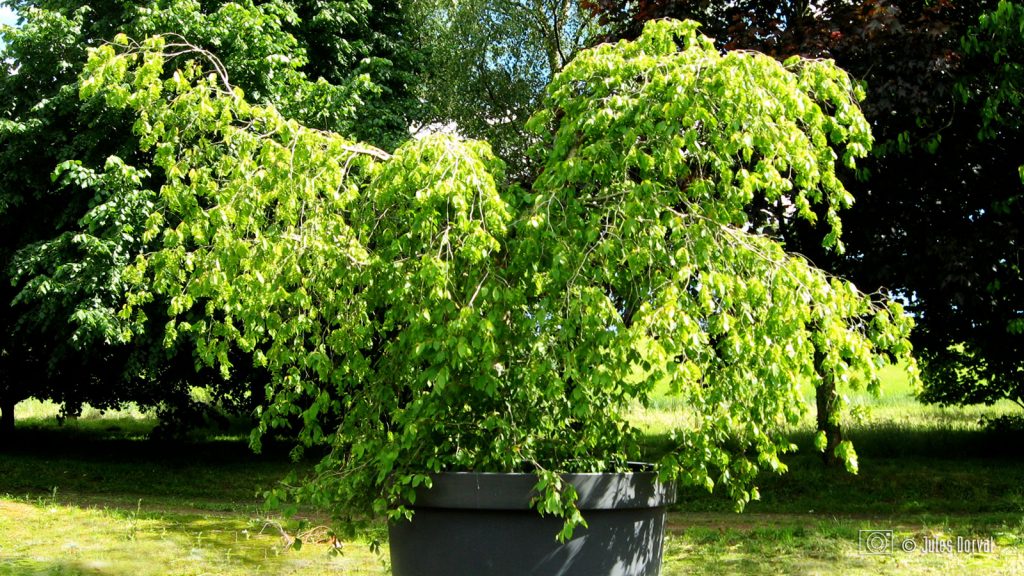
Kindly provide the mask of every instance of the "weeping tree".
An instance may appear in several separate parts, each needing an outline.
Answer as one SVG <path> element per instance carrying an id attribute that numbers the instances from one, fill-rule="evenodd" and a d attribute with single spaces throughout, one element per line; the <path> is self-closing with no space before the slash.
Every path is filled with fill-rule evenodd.
<path id="1" fill-rule="evenodd" d="M 795 449 L 785 432 L 807 413 L 805 389 L 825 372 L 831 378 L 878 387 L 878 370 L 894 357 L 908 361 L 910 320 L 896 303 L 878 301 L 794 255 L 753 225 L 746 209 L 759 198 L 786 202 L 797 218 L 812 220 L 823 206 L 828 246 L 841 248 L 839 209 L 853 200 L 836 175 L 837 165 L 853 166 L 871 147 L 870 131 L 857 105 L 859 92 L 846 74 L 827 61 L 793 59 L 784 63 L 753 53 L 721 53 L 687 21 L 650 23 L 638 40 L 584 50 L 548 86 L 542 110 L 530 121 L 543 171 L 528 189 L 506 183 L 502 164 L 483 142 L 436 136 L 406 143 L 391 153 L 289 120 L 274 107 L 254 105 L 201 55 L 168 74 L 168 55 L 188 48 L 161 36 L 136 44 L 125 38 L 93 50 L 82 79 L 82 96 L 138 115 L 138 140 L 167 178 L 143 232 L 159 248 L 137 256 L 128 274 L 132 287 L 120 315 L 135 332 L 146 332 L 148 303 L 166 300 L 169 339 L 193 344 L 204 362 L 230 374 L 241 352 L 270 373 L 271 383 L 253 444 L 275 426 L 301 421 L 300 446 L 329 449 L 313 473 L 270 497 L 323 506 L 356 520 L 369 514 L 408 515 L 403 503 L 438 470 L 512 471 L 527 466 L 538 475 L 536 508 L 566 518 L 565 537 L 583 520 L 558 472 L 619 470 L 643 455 L 628 411 L 664 383 L 685 408 L 676 423 L 676 445 L 656 460 L 664 478 L 728 492 L 739 508 L 758 495 L 754 479 L 759 470 L 785 471 L 782 455 Z M 856 472 L 856 451 L 847 441 L 829 449 Z M 842 406 L 831 405 L 830 418 L 841 418 Z"/>

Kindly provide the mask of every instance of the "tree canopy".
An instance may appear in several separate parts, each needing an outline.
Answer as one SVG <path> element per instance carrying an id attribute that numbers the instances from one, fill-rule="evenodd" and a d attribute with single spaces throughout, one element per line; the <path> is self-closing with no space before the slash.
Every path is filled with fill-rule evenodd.
<path id="1" fill-rule="evenodd" d="M 127 38 L 93 49 L 80 86 L 87 102 L 134 114 L 140 143 L 166 177 L 142 235 L 157 244 L 126 269 L 130 295 L 120 315 L 138 335 L 148 333 L 150 303 L 166 302 L 170 336 L 194 342 L 201 360 L 227 373 L 238 367 L 232 352 L 248 354 L 272 378 L 259 434 L 298 418 L 303 443 L 332 449 L 292 497 L 354 515 L 375 512 L 402 515 L 415 489 L 437 470 L 516 470 L 528 465 L 538 472 L 538 510 L 566 517 L 568 532 L 581 521 L 571 489 L 562 485 L 557 472 L 621 468 L 638 456 L 637 431 L 624 415 L 634 401 L 647 402 L 655 384 L 666 381 L 690 414 L 678 429 L 678 446 L 659 463 L 665 477 L 726 491 L 741 505 L 758 496 L 752 482 L 760 469 L 784 471 L 779 455 L 793 449 L 784 431 L 806 411 L 802 386 L 825 369 L 832 378 L 878 386 L 877 370 L 893 355 L 907 358 L 910 320 L 896 303 L 879 302 L 792 254 L 752 225 L 746 211 L 757 198 L 790 202 L 797 218 L 813 220 L 821 207 L 830 245 L 840 246 L 838 208 L 852 201 L 836 172 L 867 154 L 872 140 L 851 79 L 828 61 L 794 59 L 783 64 L 757 53 L 721 53 L 688 22 L 652 22 L 637 40 L 583 51 L 555 77 L 531 122 L 543 169 L 530 188 L 508 183 L 488 144 L 440 135 L 408 142 L 391 153 L 288 119 L 275 106 L 251 104 L 202 54 L 182 63 L 174 38 L 156 36 L 136 45 Z M 856 455 L 848 441 L 835 448 L 848 467 L 856 470 Z"/>
<path id="2" fill-rule="evenodd" d="M 139 236 L 164 178 L 139 151 L 132 125 L 146 121 L 78 99 L 78 75 L 90 50 L 123 31 L 139 37 L 160 33 L 175 34 L 180 44 L 217 53 L 222 71 L 254 101 L 270 102 L 310 125 L 349 133 L 389 146 L 406 138 L 412 99 L 411 70 L 417 60 L 410 39 L 402 39 L 404 20 L 393 6 L 382 3 L 316 2 L 206 2 L 175 0 L 130 3 L 99 0 L 88 3 L 55 1 L 11 2 L 21 19 L 19 27 L 4 27 L 0 87 L 0 271 L 0 413 L 9 417 L 15 403 L 31 395 L 56 400 L 72 415 L 86 401 L 103 408 L 129 399 L 152 406 L 187 403 L 189 383 L 213 383 L 231 397 L 261 392 L 262 386 L 252 387 L 240 373 L 235 383 L 221 383 L 210 375 L 196 376 L 192 353 L 164 349 L 160 317 L 155 311 L 147 345 L 138 339 L 129 346 L 123 341 L 124 329 L 116 314 L 124 302 L 124 267 L 148 242 Z"/>

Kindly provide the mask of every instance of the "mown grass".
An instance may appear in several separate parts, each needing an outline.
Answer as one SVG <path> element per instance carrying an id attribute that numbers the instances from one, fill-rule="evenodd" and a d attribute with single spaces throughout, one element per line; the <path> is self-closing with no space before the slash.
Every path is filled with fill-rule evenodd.
<path id="1" fill-rule="evenodd" d="M 885 383 L 878 397 L 858 390 L 847 391 L 853 415 L 845 430 L 860 455 L 860 471 L 855 475 L 822 465 L 820 455 L 813 450 L 813 416 L 811 412 L 791 434 L 800 451 L 783 458 L 790 470 L 784 475 L 763 474 L 759 480 L 761 500 L 749 504 L 743 514 L 732 513 L 729 499 L 692 488 L 681 489 L 679 502 L 670 516 L 670 533 L 666 543 L 666 574 L 1024 574 L 1024 432 L 999 433 L 985 428 L 981 418 L 1020 413 L 1012 402 L 989 407 L 945 408 L 920 404 L 906 377 L 895 368 L 886 374 Z M 651 451 L 669 442 L 667 431 L 680 408 L 670 406 L 637 414 L 637 420 L 646 426 Z M 976 541 L 990 539 L 995 549 L 990 553 L 925 553 L 925 542 L 959 538 Z M 861 531 L 891 530 L 892 553 L 868 555 L 861 542 Z M 900 547 L 904 542 L 915 550 L 907 552 Z"/>
<path id="2" fill-rule="evenodd" d="M 786 516 L 752 517 L 737 523 L 723 522 L 719 515 L 688 517 L 688 527 L 671 530 L 666 542 L 664 573 L 672 576 L 688 574 L 707 575 L 732 574 L 769 575 L 784 574 L 819 575 L 858 575 L 899 574 L 903 575 L 956 574 L 1014 575 L 1023 573 L 1022 525 L 964 523 L 961 519 L 937 521 L 876 520 Z M 925 539 L 950 539 L 955 543 L 957 536 L 967 539 L 992 539 L 994 550 L 990 553 L 927 553 L 923 551 Z M 892 530 L 892 553 L 868 554 L 860 547 L 861 530 L 880 530 Z M 904 542 L 914 542 L 919 549 L 909 552 L 900 549 Z"/>
<path id="3" fill-rule="evenodd" d="M 150 512 L 150 506 L 140 503 L 135 510 L 95 505 L 85 507 L 59 503 L 59 499 L 26 500 L 9 497 L 0 498 L 0 517 L 4 522 L 0 537 L 0 575 L 18 576 L 52 574 L 142 576 L 171 574 L 184 576 L 278 574 L 313 575 L 342 574 L 387 574 L 382 558 L 371 551 L 367 541 L 344 542 L 343 554 L 328 554 L 334 547 L 314 536 L 299 550 L 287 546 L 274 520 L 240 514 L 215 514 L 159 509 Z"/>
<path id="4" fill-rule="evenodd" d="M 370 550 L 373 542 L 385 538 L 381 528 L 340 544 L 340 551 L 327 536 L 326 520 L 318 515 L 287 519 L 265 510 L 259 493 L 280 481 L 295 465 L 288 456 L 288 446 L 268 444 L 261 454 L 253 454 L 242 436 L 222 436 L 215 431 L 196 441 L 154 441 L 146 438 L 155 424 L 151 415 L 133 409 L 104 414 L 87 409 L 81 417 L 56 426 L 57 407 L 33 401 L 19 408 L 17 442 L 0 450 L 0 576 L 65 574 L 122 576 L 291 574 L 307 576 L 333 574 L 387 574 L 386 557 Z M 293 546 L 296 536 L 304 542 L 299 550 Z"/>
<path id="5" fill-rule="evenodd" d="M 760 478 L 762 501 L 751 503 L 744 514 L 735 514 L 727 498 L 687 488 L 670 514 L 663 575 L 691 574 L 1024 574 L 1024 435 L 991 433 L 979 424 L 981 417 L 1015 412 L 1012 406 L 945 408 L 918 405 L 905 381 L 893 374 L 880 397 L 850 391 L 857 418 L 848 429 L 861 457 L 859 475 L 824 467 L 811 447 L 811 417 L 793 432 L 801 451 L 786 457 L 790 473 Z M 308 531 L 325 520 L 307 516 L 308 527 L 266 513 L 257 494 L 292 469 L 286 446 L 271 446 L 261 455 L 252 454 L 241 436 L 213 432 L 192 442 L 156 442 L 144 439 L 154 424 L 149 415 L 133 410 L 111 414 L 88 412 L 58 428 L 53 424 L 54 407 L 38 403 L 19 406 L 19 444 L 0 450 L 0 576 L 48 574 L 100 575 L 387 574 L 386 556 L 371 553 L 370 542 L 386 536 L 382 526 L 342 545 L 343 555 L 333 555 L 322 530 Z M 904 552 L 899 543 L 960 538 L 991 539 L 996 549 L 989 554 Z M 636 413 L 636 420 L 646 427 L 652 451 L 667 440 L 665 433 L 681 409 L 666 400 L 655 409 Z M 860 542 L 861 530 L 891 530 L 895 546 L 890 554 L 865 554 Z M 278 525 L 291 537 L 306 531 L 302 550 L 288 547 Z"/>

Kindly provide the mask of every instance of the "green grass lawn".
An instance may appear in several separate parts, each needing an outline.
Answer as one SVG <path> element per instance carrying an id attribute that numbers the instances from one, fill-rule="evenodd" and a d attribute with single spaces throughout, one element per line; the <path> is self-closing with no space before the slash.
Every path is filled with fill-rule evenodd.
<path id="1" fill-rule="evenodd" d="M 55 406 L 32 402 L 19 407 L 19 443 L 0 452 L 0 576 L 57 574 L 127 576 L 162 575 L 267 575 L 387 574 L 383 556 L 371 551 L 371 542 L 385 537 L 381 529 L 341 544 L 340 552 L 328 541 L 324 518 L 311 516 L 290 520 L 265 512 L 258 494 L 278 482 L 292 467 L 287 446 L 268 445 L 262 454 L 252 454 L 243 438 L 211 435 L 197 442 L 159 442 L 145 439 L 155 423 L 149 415 L 130 410 L 103 415 L 91 409 L 60 427 L 54 425 Z M 300 550 L 287 544 L 297 536 L 304 542 Z"/>
<path id="2" fill-rule="evenodd" d="M 787 458 L 789 474 L 761 478 L 762 499 L 736 515 L 725 498 L 689 488 L 680 491 L 680 502 L 670 513 L 663 574 L 1024 574 L 1024 434 L 994 434 L 978 424 L 982 416 L 1015 413 L 1013 406 L 949 409 L 918 405 L 905 381 L 894 372 L 880 398 L 851 391 L 856 418 L 848 431 L 860 453 L 860 474 L 825 468 L 811 449 L 810 418 L 793 434 L 802 451 Z M 132 410 L 105 415 L 90 411 L 58 428 L 53 423 L 54 407 L 39 403 L 19 405 L 20 444 L 0 451 L 0 576 L 66 574 L 104 576 L 290 574 L 387 574 L 386 557 L 371 552 L 371 542 L 386 536 L 382 526 L 342 545 L 341 554 L 333 554 L 317 516 L 287 521 L 263 511 L 257 492 L 275 482 L 291 468 L 286 446 L 270 446 L 262 455 L 253 455 L 239 436 L 209 434 L 194 442 L 156 442 L 143 439 L 154 424 L 149 416 Z M 645 427 L 654 448 L 679 410 L 666 400 L 654 410 L 638 411 L 634 418 Z M 926 543 L 991 542 L 991 552 L 924 552 Z M 892 553 L 865 555 L 861 540 L 868 533 L 892 543 Z M 302 549 L 288 548 L 285 535 L 304 539 Z"/>
<path id="3" fill-rule="evenodd" d="M 78 505 L 62 503 L 60 495 L 33 501 L 10 497 L 0 498 L 0 575 L 108 575 L 112 576 L 293 574 L 298 575 L 355 574 L 387 574 L 382 559 L 370 550 L 368 541 L 344 542 L 343 554 L 329 554 L 332 548 L 327 542 L 318 542 L 321 531 L 313 530 L 301 551 L 288 546 L 274 520 L 240 512 L 213 512 L 140 501 L 134 511 L 117 503 L 104 504 L 98 500 Z"/>

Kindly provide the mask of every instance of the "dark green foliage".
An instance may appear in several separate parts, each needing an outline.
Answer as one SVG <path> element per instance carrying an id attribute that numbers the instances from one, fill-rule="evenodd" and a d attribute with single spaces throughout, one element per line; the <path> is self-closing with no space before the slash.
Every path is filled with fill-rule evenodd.
<path id="1" fill-rule="evenodd" d="M 292 0 L 299 22 L 288 28 L 305 48 L 307 62 L 299 69 L 311 80 L 323 79 L 330 84 L 340 86 L 362 82 L 362 89 L 350 128 L 330 123 L 330 108 L 323 108 L 296 116 L 312 126 L 345 132 L 360 140 L 391 150 L 409 137 L 409 126 L 420 116 L 420 105 L 414 94 L 426 56 L 412 41 L 419 34 L 399 0 Z"/>
<path id="2" fill-rule="evenodd" d="M 210 372 L 198 374 L 191 350 L 164 347 L 165 307 L 151 306 L 147 338 L 126 344 L 124 320 L 116 315 L 124 302 L 123 269 L 149 242 L 140 236 L 163 177 L 150 169 L 151 158 L 140 153 L 136 133 L 145 121 L 78 98 L 78 74 L 89 50 L 124 32 L 141 37 L 156 33 L 175 33 L 177 40 L 216 53 L 230 79 L 254 101 L 271 102 L 308 123 L 393 144 L 405 138 L 409 74 L 416 55 L 401 31 L 406 21 L 395 5 L 378 12 L 368 3 L 283 2 L 166 0 L 137 3 L 103 0 L 88 3 L 57 1 L 11 3 L 23 20 L 18 28 L 4 28 L 0 96 L 0 395 L 3 416 L 12 413 L 7 404 L 32 396 L 58 400 L 73 415 L 84 401 L 103 408 L 129 400 L 164 407 L 168 416 L 191 414 L 190 385 L 211 385 L 214 399 L 230 409 L 247 411 L 263 394 L 264 375 L 246 367 L 230 383 Z M 326 79 L 312 82 L 312 73 Z M 298 15 L 312 15 L 308 23 Z"/>
<path id="3" fill-rule="evenodd" d="M 86 42 L 81 31 L 87 18 L 96 14 L 85 7 L 65 16 L 52 12 L 36 12 L 17 30 L 5 30 L 4 73 L 0 81 L 0 107 L 3 117 L 0 134 L 0 212 L 2 241 L 0 245 L 0 265 L 2 269 L 0 331 L 0 396 L 17 401 L 34 394 L 68 400 L 71 413 L 75 411 L 75 401 L 87 387 L 105 386 L 82 367 L 88 363 L 103 380 L 103 369 L 111 366 L 111 348 L 97 348 L 91 359 L 72 345 L 72 326 L 66 321 L 73 312 L 78 288 L 86 289 L 76 271 L 67 270 L 57 283 L 43 279 L 36 287 L 40 306 L 26 306 L 23 285 L 14 284 L 22 269 L 39 265 L 42 259 L 71 257 L 67 252 L 80 250 L 62 232 L 79 226 L 77 220 L 88 210 L 96 192 L 81 188 L 77 182 L 69 186 L 53 186 L 50 176 L 60 159 L 79 158 L 101 167 L 107 155 L 119 154 L 131 159 L 133 140 L 119 141 L 114 134 L 130 134 L 130 121 L 122 115 L 81 104 L 76 97 L 76 65 L 85 59 Z M 92 24 L 107 29 L 117 23 L 106 20 Z M 58 241 L 46 249 L 39 243 L 58 236 Z M 22 254 L 20 263 L 16 263 L 16 254 L 28 246 L 33 250 Z M 86 269 L 83 275 L 103 283 Z M 60 383 L 71 378 L 77 381 L 74 385 Z M 106 294 L 95 294 L 100 303 Z"/>
<path id="4" fill-rule="evenodd" d="M 951 226 L 936 229 L 948 250 L 927 262 L 939 268 L 926 277 L 939 285 L 931 294 L 932 305 L 925 311 L 924 338 L 928 339 L 924 357 L 927 374 L 924 399 L 941 403 L 992 403 L 1006 397 L 1024 408 L 1024 245 L 1024 107 L 1021 100 L 1024 87 L 1024 6 L 1002 1 L 995 10 L 981 16 L 977 25 L 970 28 L 962 39 L 964 66 L 955 88 L 967 117 L 952 124 L 961 130 L 961 140 L 943 144 L 937 155 L 946 160 L 951 153 L 961 154 L 960 194 L 949 194 L 952 207 L 963 206 L 963 212 L 950 220 Z M 940 298 L 949 304 L 941 307 Z"/>
<path id="5" fill-rule="evenodd" d="M 858 201 L 844 213 L 846 255 L 837 255 L 821 249 L 821 232 L 786 218 L 780 207 L 764 206 L 767 226 L 784 238 L 788 246 L 809 256 L 819 265 L 853 279 L 862 289 L 883 290 L 905 299 L 918 324 L 913 340 L 923 363 L 926 400 L 943 403 L 989 403 L 1005 398 L 1021 403 L 1024 390 L 1024 275 L 1020 269 L 1024 215 L 1020 167 L 1024 145 L 1021 129 L 1022 12 L 1019 5 L 996 1 L 926 2 L 917 0 L 792 2 L 785 0 L 752 0 L 726 5 L 694 1 L 647 0 L 636 3 L 597 0 L 589 5 L 614 29 L 613 35 L 631 37 L 648 18 L 694 16 L 719 38 L 722 49 L 756 49 L 781 58 L 795 54 L 829 58 L 867 84 L 867 97 L 862 106 L 879 145 L 859 172 L 841 175 Z"/>

